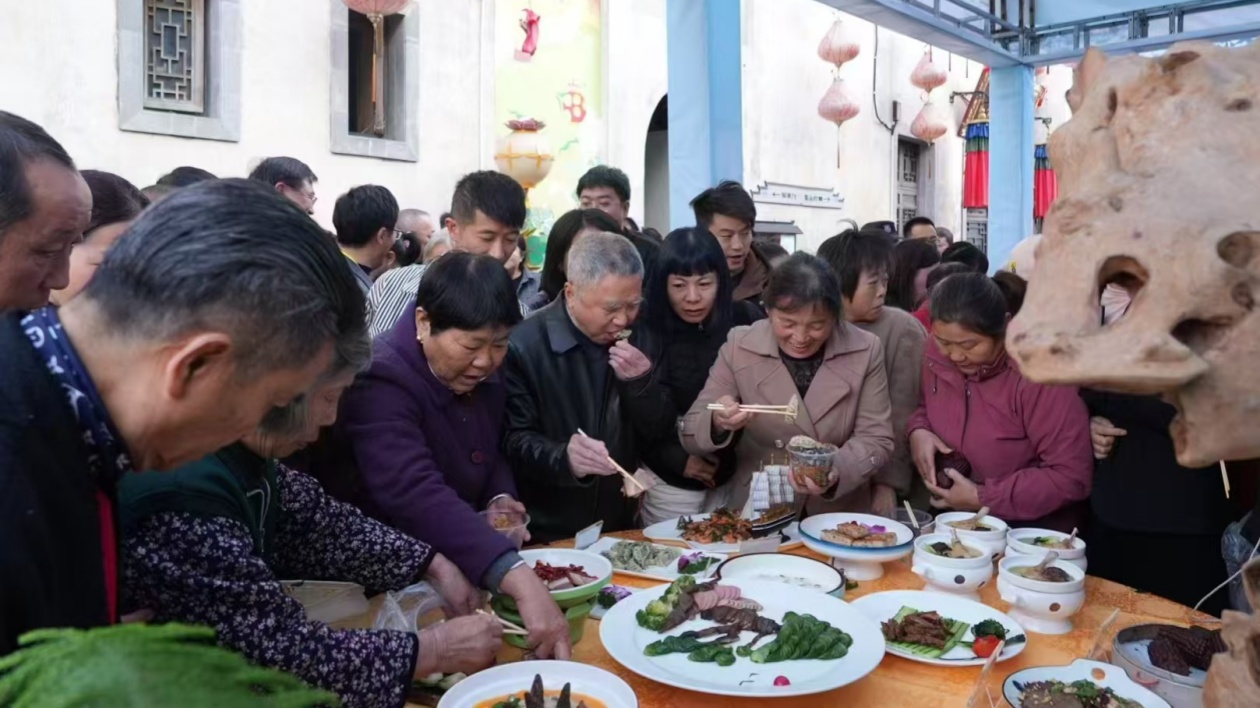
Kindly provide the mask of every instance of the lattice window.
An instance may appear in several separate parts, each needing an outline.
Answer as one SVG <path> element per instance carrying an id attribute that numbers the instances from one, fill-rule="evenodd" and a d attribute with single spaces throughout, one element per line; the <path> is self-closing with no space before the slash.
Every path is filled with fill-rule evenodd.
<path id="1" fill-rule="evenodd" d="M 206 74 L 205 38 L 206 32 L 206 0 L 144 0 L 145 10 L 144 32 L 146 72 L 144 108 L 200 114 L 205 112 Z"/>

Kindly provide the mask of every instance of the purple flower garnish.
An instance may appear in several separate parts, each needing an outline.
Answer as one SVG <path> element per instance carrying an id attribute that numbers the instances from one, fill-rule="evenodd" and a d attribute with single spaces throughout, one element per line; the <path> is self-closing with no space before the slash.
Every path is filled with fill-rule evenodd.
<path id="1" fill-rule="evenodd" d="M 879 525 L 869 526 L 869 530 L 874 533 L 882 533 L 886 532 L 886 527 Z"/>

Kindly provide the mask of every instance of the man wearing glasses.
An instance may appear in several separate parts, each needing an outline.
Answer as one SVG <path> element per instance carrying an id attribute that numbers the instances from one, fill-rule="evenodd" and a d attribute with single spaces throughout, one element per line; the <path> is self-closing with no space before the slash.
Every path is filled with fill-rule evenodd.
<path id="1" fill-rule="evenodd" d="M 248 178 L 260 181 L 271 186 L 278 192 L 297 205 L 309 214 L 314 214 L 314 208 L 317 198 L 314 188 L 317 178 L 309 166 L 299 160 L 289 157 L 271 157 L 263 160 L 251 172 Z"/>
<path id="2" fill-rule="evenodd" d="M 355 275 L 365 294 L 369 293 L 373 283 L 371 274 L 385 264 L 395 240 L 403 233 L 395 228 L 399 213 L 399 207 L 395 198 L 387 188 L 376 185 L 363 185 L 352 188 L 337 199 L 333 214 L 333 222 L 337 241 L 346 257 L 353 262 Z"/>

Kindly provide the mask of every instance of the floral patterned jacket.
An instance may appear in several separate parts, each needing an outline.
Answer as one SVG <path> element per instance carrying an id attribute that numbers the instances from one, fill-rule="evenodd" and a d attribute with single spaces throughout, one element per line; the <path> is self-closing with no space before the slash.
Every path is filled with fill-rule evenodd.
<path id="1" fill-rule="evenodd" d="M 307 619 L 302 605 L 283 591 L 279 578 L 350 581 L 379 590 L 400 589 L 422 578 L 433 555 L 431 547 L 363 515 L 358 509 L 328 497 L 314 478 L 265 460 L 274 474 L 274 491 L 266 475 L 257 475 L 267 503 L 278 512 L 266 525 L 269 531 L 264 557 L 249 519 L 230 513 L 163 511 L 129 521 L 124 508 L 123 580 L 126 607 L 153 610 L 157 622 L 176 621 L 214 626 L 221 643 L 259 664 L 287 671 L 318 687 L 336 692 L 348 707 L 404 706 L 419 649 L 417 637 L 412 633 L 378 630 L 340 630 Z M 183 470 L 162 474 L 164 478 L 176 480 Z M 120 497 L 129 498 L 126 479 Z"/>

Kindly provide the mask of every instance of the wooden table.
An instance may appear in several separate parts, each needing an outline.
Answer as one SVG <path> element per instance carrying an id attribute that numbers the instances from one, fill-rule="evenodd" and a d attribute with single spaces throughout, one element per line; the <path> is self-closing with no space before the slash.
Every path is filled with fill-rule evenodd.
<path id="1" fill-rule="evenodd" d="M 635 691 L 641 708 L 739 708 L 765 705 L 768 699 L 776 708 L 849 706 L 865 708 L 927 708 L 965 706 L 980 675 L 981 667 L 939 667 L 913 662 L 887 653 L 877 669 L 856 683 L 827 693 L 801 697 L 776 699 L 715 696 L 671 687 L 641 677 L 617 664 L 607 653 L 600 642 L 598 620 L 588 619 L 583 639 L 573 650 L 573 660 L 603 668 L 623 678 Z M 990 696 L 1002 706 L 1001 685 L 1008 675 L 1023 668 L 1048 665 L 1065 665 L 1091 651 L 1098 630 L 1116 608 L 1121 612 L 1107 632 L 1103 645 L 1109 649 L 1113 636 L 1124 627 L 1151 622 L 1167 622 L 1184 625 L 1209 621 L 1213 618 L 1167 600 L 1091 576 L 1086 581 L 1087 603 L 1073 618 L 1074 632 L 1057 636 L 1030 634 L 1027 648 L 1017 657 L 994 666 L 989 679 Z M 862 582 L 857 589 L 849 591 L 845 599 L 851 600 L 875 592 L 903 589 L 921 590 L 925 583 L 910 571 L 908 560 L 884 564 L 885 574 L 880 580 Z M 613 583 L 627 587 L 652 588 L 665 583 L 616 574 Z M 1005 612 L 1010 606 L 999 599 L 994 582 L 981 590 L 982 602 Z M 522 650 L 505 645 L 499 656 L 500 664 L 522 659 Z M 785 552 L 825 560 L 822 556 L 802 547 Z M 640 531 L 608 534 L 631 540 L 645 540 Z M 557 547 L 572 547 L 573 541 L 553 543 Z M 979 705 L 987 708 L 987 701 L 982 700 Z"/>

